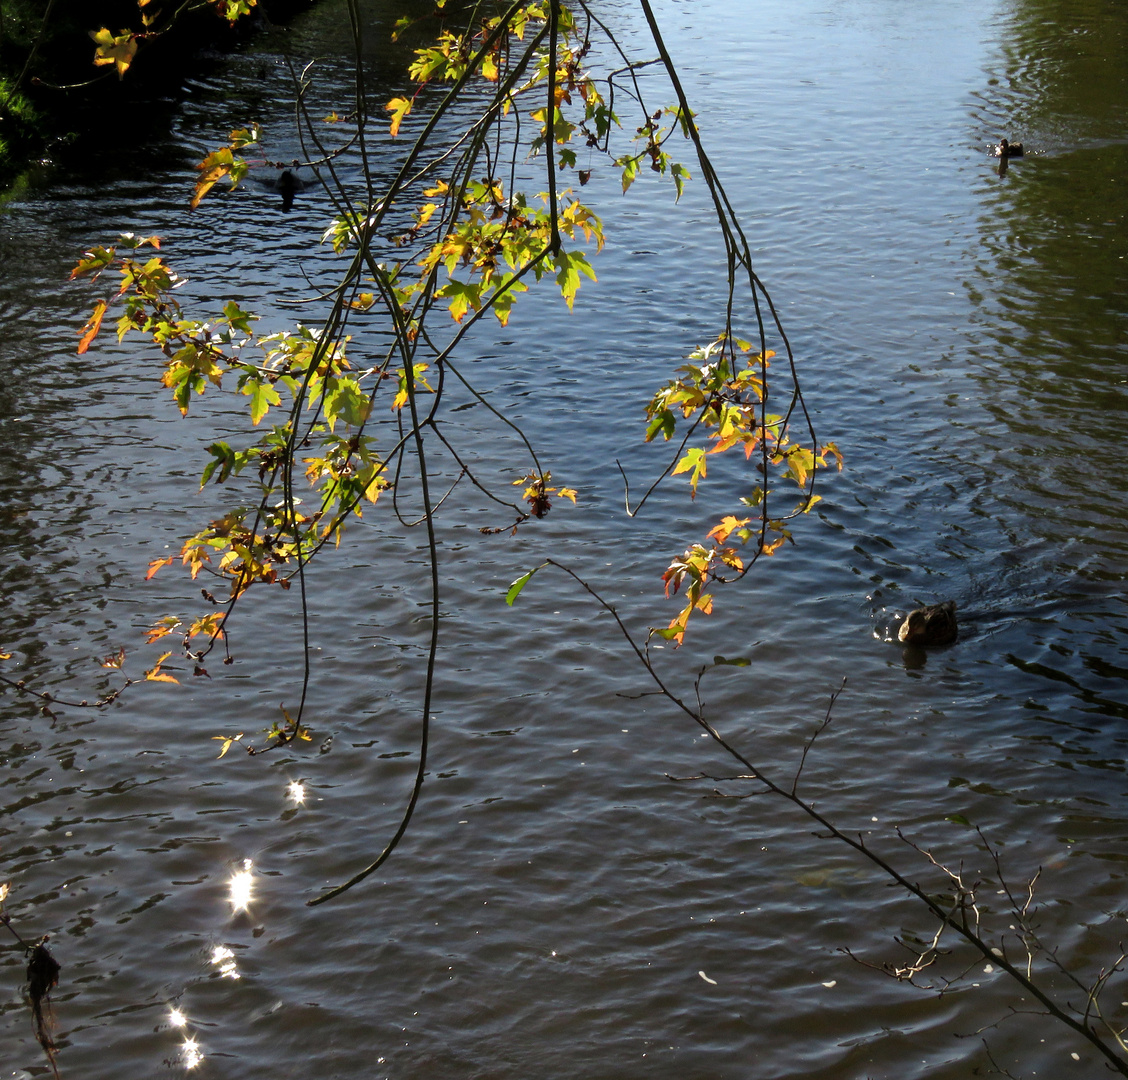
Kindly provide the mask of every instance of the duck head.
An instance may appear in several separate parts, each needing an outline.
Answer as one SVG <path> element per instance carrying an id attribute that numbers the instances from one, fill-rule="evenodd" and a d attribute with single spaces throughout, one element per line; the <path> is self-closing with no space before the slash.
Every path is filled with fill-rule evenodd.
<path id="1" fill-rule="evenodd" d="M 928 646 L 946 645 L 956 640 L 958 631 L 955 613 L 955 603 L 950 601 L 945 603 L 923 607 L 910 612 L 898 632 L 898 640 L 907 645 Z"/>

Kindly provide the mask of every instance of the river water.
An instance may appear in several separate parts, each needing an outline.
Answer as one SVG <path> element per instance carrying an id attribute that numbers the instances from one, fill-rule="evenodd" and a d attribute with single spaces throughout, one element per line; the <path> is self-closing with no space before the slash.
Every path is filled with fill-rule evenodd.
<path id="1" fill-rule="evenodd" d="M 643 402 L 683 356 L 719 329 L 718 252 L 700 183 L 679 204 L 647 177 L 625 199 L 605 169 L 587 189 L 610 238 L 571 315 L 547 298 L 519 305 L 508 330 L 475 336 L 462 363 L 497 406 L 526 426 L 550 469 L 581 496 L 516 537 L 479 535 L 494 519 L 472 500 L 449 513 L 441 533 L 444 620 L 429 776 L 408 838 L 380 873 L 327 906 L 304 903 L 367 863 L 394 829 L 414 771 L 427 622 L 426 567 L 416 540 L 374 512 L 313 576 L 312 743 L 259 758 L 218 753 L 215 737 L 265 729 L 300 693 L 300 626 L 292 594 L 251 603 L 233 635 L 236 663 L 179 685 L 138 684 L 104 712 L 62 709 L 54 721 L 8 690 L 0 723 L 0 882 L 12 881 L 6 909 L 25 938 L 47 933 L 64 970 L 53 1001 L 63 1077 L 99 1080 L 190 1073 L 222 1080 L 385 1077 L 959 1078 L 975 1075 L 1098 1076 L 1099 1060 L 1071 1033 L 1033 1014 L 1003 974 L 957 949 L 943 972 L 968 975 L 943 997 L 896 982 L 862 964 L 905 959 L 896 941 L 930 937 L 925 914 L 866 865 L 771 798 L 712 799 L 750 787 L 666 778 L 733 771 L 699 730 L 655 696 L 612 625 L 563 578 L 539 574 L 512 610 L 502 602 L 507 583 L 551 553 L 585 574 L 638 630 L 670 619 L 660 572 L 748 482 L 720 467 L 695 507 L 675 484 L 629 521 L 615 459 L 636 479 L 659 466 L 660 449 L 641 445 Z M 684 649 L 656 654 L 681 694 L 716 652 L 752 659 L 704 680 L 707 716 L 751 758 L 786 779 L 844 677 L 849 681 L 804 769 L 802 788 L 819 809 L 939 892 L 943 884 L 896 830 L 982 884 L 982 916 L 996 930 L 1012 925 L 982 830 L 1017 893 L 1040 867 L 1033 921 L 1084 983 L 1114 961 L 1125 928 L 1128 832 L 1125 477 L 1118 458 L 1128 424 L 1128 11 L 1116 0 L 955 0 L 943 5 L 872 0 L 681 0 L 657 9 L 706 139 L 792 338 L 818 431 L 847 458 L 788 550 L 727 591 Z M 145 583 L 144 570 L 200 525 L 223 491 L 196 492 L 203 446 L 233 429 L 233 413 L 204 405 L 183 421 L 161 387 L 153 349 L 102 342 L 80 359 L 73 348 L 94 292 L 64 282 L 77 253 L 124 230 L 156 234 L 202 310 L 232 295 L 280 326 L 332 260 L 314 247 L 330 213 L 316 192 L 301 192 L 291 214 L 255 183 L 187 212 L 194 163 L 232 127 L 261 120 L 273 158 L 299 157 L 285 58 L 319 61 L 314 104 L 337 109 L 348 78 L 342 4 L 328 0 L 294 26 L 214 63 L 156 110 L 144 147 L 122 147 L 109 117 L 105 140 L 66 154 L 0 218 L 0 598 L 5 670 L 72 697 L 96 697 L 107 675 L 97 662 L 123 645 L 135 676 L 157 658 L 142 631 L 165 614 L 190 612 L 199 587 L 171 568 Z M 12 939 L 0 954 L 0 1078 L 48 1075 L 20 990 L 24 959 Z M 898 613 L 940 598 L 960 605 L 960 641 L 921 660 L 887 640 Z M 451 416 L 473 461 L 511 479 L 517 450 L 479 406 Z M 404 54 L 385 45 L 396 10 L 372 2 L 367 47 L 374 102 L 401 92 Z M 602 8 L 625 40 L 647 56 L 640 13 L 626 0 Z M 1110 1021 L 1128 1023 L 1128 982 L 1115 976 L 1101 1002 Z M 1029 150 L 1001 176 L 989 148 L 1004 134 Z M 229 883 L 249 862 L 250 906 L 234 911 Z"/>

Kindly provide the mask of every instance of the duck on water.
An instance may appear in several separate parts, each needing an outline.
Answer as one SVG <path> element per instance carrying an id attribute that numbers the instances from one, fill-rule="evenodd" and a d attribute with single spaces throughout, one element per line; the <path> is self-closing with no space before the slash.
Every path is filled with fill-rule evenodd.
<path id="1" fill-rule="evenodd" d="M 305 190 L 306 185 L 299 175 L 290 168 L 286 168 L 276 175 L 271 177 L 265 177 L 254 174 L 253 179 L 261 186 L 280 195 L 282 199 L 282 208 L 284 212 L 290 211 L 293 205 L 295 194 Z"/>
<path id="2" fill-rule="evenodd" d="M 926 646 L 938 646 L 950 644 L 956 640 L 958 632 L 954 602 L 949 601 L 943 603 L 921 607 L 910 612 L 898 632 L 898 640 L 907 645 Z"/>

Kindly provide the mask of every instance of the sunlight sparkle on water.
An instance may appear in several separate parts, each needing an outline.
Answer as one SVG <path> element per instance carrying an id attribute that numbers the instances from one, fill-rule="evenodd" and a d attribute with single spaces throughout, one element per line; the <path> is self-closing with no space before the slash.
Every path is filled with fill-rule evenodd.
<path id="1" fill-rule="evenodd" d="M 179 1028 L 186 1026 L 187 1020 L 184 1014 L 177 1007 L 171 1007 L 169 1015 L 169 1023 L 172 1027 Z"/>
<path id="2" fill-rule="evenodd" d="M 236 979 L 240 978 L 232 950 L 224 946 L 218 946 L 214 949 L 211 959 L 211 963 L 219 967 L 222 976 Z"/>
<path id="3" fill-rule="evenodd" d="M 300 805 L 304 803 L 305 795 L 304 786 L 301 781 L 293 781 L 288 785 L 287 792 L 287 797 L 296 804 Z"/>
<path id="4" fill-rule="evenodd" d="M 229 884 L 231 904 L 236 912 L 246 910 L 249 906 L 252 896 L 252 863 L 250 859 L 244 860 L 243 869 L 233 874 Z"/>
<path id="5" fill-rule="evenodd" d="M 197 1042 L 193 1039 L 187 1039 L 183 1045 L 183 1054 L 184 1066 L 186 1070 L 193 1069 L 203 1061 L 203 1055 L 199 1050 Z"/>

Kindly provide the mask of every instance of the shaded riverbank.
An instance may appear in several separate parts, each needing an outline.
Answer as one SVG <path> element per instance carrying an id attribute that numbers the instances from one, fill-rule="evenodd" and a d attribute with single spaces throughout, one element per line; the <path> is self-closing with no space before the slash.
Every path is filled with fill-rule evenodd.
<path id="1" fill-rule="evenodd" d="M 317 0 L 262 0 L 249 14 L 232 24 L 211 6 L 189 10 L 172 22 L 158 14 L 149 27 L 142 23 L 145 10 L 123 0 L 9 0 L 0 7 L 0 189 L 10 189 L 30 166 L 41 170 L 66 155 L 82 155 L 90 141 L 147 140 L 166 127 L 182 96 L 181 85 L 186 76 L 216 62 L 226 53 L 243 48 L 269 26 L 283 27 Z M 119 78 L 113 65 L 95 66 L 92 32 L 107 28 L 116 36 L 131 31 L 140 35 L 125 78 Z M 147 37 L 167 25 L 167 32 Z"/>

